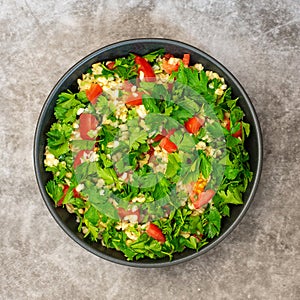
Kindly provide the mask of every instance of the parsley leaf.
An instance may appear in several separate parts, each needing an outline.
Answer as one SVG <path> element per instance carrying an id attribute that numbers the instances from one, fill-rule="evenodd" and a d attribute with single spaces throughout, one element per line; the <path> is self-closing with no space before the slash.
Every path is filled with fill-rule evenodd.
<path id="1" fill-rule="evenodd" d="M 51 180 L 47 182 L 46 186 L 46 190 L 47 192 L 54 201 L 56 203 L 61 199 L 63 195 L 63 191 L 62 187 L 57 184 L 54 180 Z"/>
<path id="2" fill-rule="evenodd" d="M 145 96 L 144 94 L 142 99 L 143 103 L 144 107 L 145 105 L 145 109 L 151 113 L 159 113 L 160 111 L 158 106 L 157 106 L 155 98 L 154 98 L 150 96 L 145 94 Z"/>
<path id="3" fill-rule="evenodd" d="M 78 99 L 77 94 L 74 94 L 70 92 L 68 93 L 64 92 L 59 95 L 57 102 L 57 104 L 54 109 L 54 113 L 55 117 L 63 123 L 72 123 L 76 120 L 77 114 L 77 112 L 79 108 L 83 108 L 85 106 L 83 102 L 79 100 Z"/>
<path id="4" fill-rule="evenodd" d="M 61 156 L 69 151 L 69 139 L 73 130 L 71 125 L 56 123 L 55 123 L 51 126 L 50 130 L 47 134 L 48 138 L 47 139 L 48 146 L 51 153 L 57 157 Z"/>
<path id="5" fill-rule="evenodd" d="M 150 62 L 154 62 L 158 56 L 163 56 L 165 52 L 165 49 L 159 49 L 155 51 L 154 51 L 143 56 L 143 58 L 147 59 Z"/>
<path id="6" fill-rule="evenodd" d="M 239 191 L 235 189 L 232 192 L 229 188 L 226 192 L 224 191 L 218 191 L 218 195 L 223 199 L 224 203 L 230 204 L 234 204 L 238 205 L 239 204 L 243 204 L 243 201 L 241 195 Z"/>
<path id="7" fill-rule="evenodd" d="M 214 206 L 210 206 L 208 210 L 206 211 L 205 215 L 207 222 L 204 227 L 204 230 L 208 238 L 212 238 L 219 235 L 221 224 L 221 216 L 219 212 Z"/>
<path id="8" fill-rule="evenodd" d="M 175 176 L 180 169 L 181 167 L 181 159 L 178 153 L 172 153 L 168 155 L 168 159 L 167 168 L 165 174 L 165 175 L 167 178 L 171 178 Z"/>

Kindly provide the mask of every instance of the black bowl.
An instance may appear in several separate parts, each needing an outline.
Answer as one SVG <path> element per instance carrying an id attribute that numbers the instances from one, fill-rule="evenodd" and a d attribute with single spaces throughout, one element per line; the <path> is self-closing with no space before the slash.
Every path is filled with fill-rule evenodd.
<path id="1" fill-rule="evenodd" d="M 227 236 L 237 225 L 245 214 L 254 197 L 259 181 L 262 168 L 262 139 L 260 126 L 257 116 L 249 98 L 237 79 L 221 64 L 213 58 L 202 51 L 187 44 L 173 40 L 152 38 L 154 39 L 138 39 L 122 41 L 102 48 L 90 54 L 74 65 L 59 81 L 55 86 L 48 97 L 42 109 L 36 128 L 34 144 L 34 166 L 38 184 L 43 198 L 50 212 L 56 221 L 67 234 L 81 246 L 92 253 L 106 260 L 128 266 L 143 267 L 160 267 L 172 265 L 189 260 L 207 252 L 214 247 Z M 168 258 L 155 260 L 147 259 L 142 259 L 138 261 L 128 262 L 122 253 L 112 249 L 108 249 L 99 243 L 93 243 L 88 241 L 83 238 L 83 234 L 78 232 L 75 217 L 62 208 L 54 206 L 54 202 L 48 195 L 45 189 L 45 185 L 51 177 L 50 173 L 46 172 L 43 164 L 44 158 L 44 150 L 46 143 L 46 134 L 49 130 L 52 123 L 55 122 L 54 113 L 54 108 L 58 95 L 62 92 L 68 89 L 75 92 L 77 91 L 77 79 L 94 63 L 105 60 L 111 60 L 118 57 L 126 56 L 130 52 L 143 55 L 160 48 L 165 48 L 167 52 L 171 53 L 178 57 L 182 57 L 184 53 L 191 53 L 191 64 L 201 63 L 205 69 L 211 70 L 216 72 L 225 79 L 226 83 L 232 88 L 233 97 L 239 97 L 239 104 L 245 113 L 245 121 L 251 124 L 251 133 L 245 144 L 245 146 L 250 155 L 250 165 L 254 175 L 252 180 L 243 196 L 244 204 L 231 207 L 231 216 L 223 219 L 222 227 L 220 235 L 213 239 L 198 252 L 188 249 L 181 253 L 174 254 L 173 260 L 169 262 Z"/>

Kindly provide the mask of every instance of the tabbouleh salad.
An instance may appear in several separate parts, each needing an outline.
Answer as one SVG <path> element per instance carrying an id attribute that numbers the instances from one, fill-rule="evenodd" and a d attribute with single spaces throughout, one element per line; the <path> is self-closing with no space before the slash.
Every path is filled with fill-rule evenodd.
<path id="1" fill-rule="evenodd" d="M 101 243 L 106 247 L 122 251 L 129 261 L 147 257 L 154 259 L 168 256 L 171 260 L 174 253 L 190 248 L 197 251 L 220 233 L 222 218 L 230 216 L 230 205 L 243 204 L 242 197 L 252 176 L 249 164 L 249 156 L 244 147 L 244 141 L 250 133 L 250 125 L 243 121 L 244 113 L 237 103 L 239 99 L 232 99 L 231 90 L 217 73 L 204 69 L 200 63 L 190 64 L 190 54 L 177 57 L 160 49 L 144 56 L 132 54 L 110 61 L 95 63 L 78 81 L 79 91 L 74 93 L 68 90 L 59 95 L 54 111 L 57 121 L 53 123 L 48 133 L 44 164 L 47 171 L 54 175 L 45 188 L 57 207 L 62 206 L 75 215 L 79 232 L 92 241 Z"/>

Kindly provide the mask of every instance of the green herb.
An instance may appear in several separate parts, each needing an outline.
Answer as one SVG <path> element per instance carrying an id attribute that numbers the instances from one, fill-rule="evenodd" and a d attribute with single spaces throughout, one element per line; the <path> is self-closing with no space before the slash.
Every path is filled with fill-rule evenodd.
<path id="1" fill-rule="evenodd" d="M 47 142 L 49 149 L 50 152 L 56 157 L 58 157 L 68 152 L 69 150 L 69 141 L 71 134 L 73 130 L 71 126 L 66 124 L 56 123 L 54 123 L 51 127 L 49 132 L 47 133 L 48 139 L 47 137 Z"/>
<path id="2" fill-rule="evenodd" d="M 156 60 L 158 56 L 163 56 L 165 52 L 165 50 L 163 49 L 159 49 L 155 51 L 154 51 L 143 56 L 146 59 L 150 62 L 154 62 Z"/>

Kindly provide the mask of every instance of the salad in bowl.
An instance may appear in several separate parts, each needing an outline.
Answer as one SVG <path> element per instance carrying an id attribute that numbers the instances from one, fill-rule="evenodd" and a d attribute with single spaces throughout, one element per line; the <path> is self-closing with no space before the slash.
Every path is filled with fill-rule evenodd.
<path id="1" fill-rule="evenodd" d="M 232 95 L 232 89 L 224 77 L 204 66 L 193 58 L 193 54 L 187 51 L 179 55 L 168 51 L 163 47 L 142 55 L 131 51 L 128 55 L 93 62 L 76 81 L 77 89 L 61 91 L 55 100 L 54 113 L 55 118 L 46 132 L 46 140 L 43 150 L 43 162 L 45 170 L 51 175 L 45 184 L 45 191 L 55 207 L 66 211 L 75 218 L 77 230 L 86 239 L 105 248 L 121 252 L 128 261 L 136 261 L 147 258 L 153 260 L 165 258 L 171 261 L 176 254 L 190 249 L 197 252 L 219 236 L 224 219 L 230 218 L 231 206 L 243 205 L 243 196 L 253 178 L 249 154 L 245 146 L 252 129 L 249 123 L 244 120 L 245 113 L 239 105 L 239 98 Z"/>

